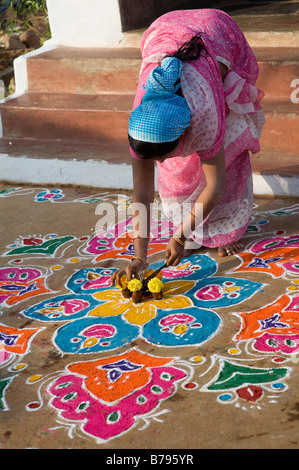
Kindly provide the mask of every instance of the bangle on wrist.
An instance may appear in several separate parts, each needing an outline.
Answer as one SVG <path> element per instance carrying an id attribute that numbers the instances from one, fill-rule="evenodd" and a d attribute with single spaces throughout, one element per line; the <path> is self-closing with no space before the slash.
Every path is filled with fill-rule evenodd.
<path id="1" fill-rule="evenodd" d="M 185 243 L 179 238 L 175 236 L 173 236 L 173 239 L 182 246 L 184 247 L 185 245 Z"/>
<path id="2" fill-rule="evenodd" d="M 142 262 L 144 265 L 146 269 L 149 265 L 149 263 L 144 259 L 138 256 L 133 256 L 135 257 L 132 257 L 131 261 L 138 260 Z"/>

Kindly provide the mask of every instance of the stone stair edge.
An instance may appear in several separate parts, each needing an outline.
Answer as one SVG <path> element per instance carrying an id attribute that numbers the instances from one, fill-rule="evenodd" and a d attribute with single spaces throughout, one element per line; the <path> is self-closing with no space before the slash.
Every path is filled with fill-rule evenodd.
<path id="1" fill-rule="evenodd" d="M 33 158 L 42 158 L 47 159 L 57 157 L 67 160 L 71 160 L 75 159 L 82 160 L 93 159 L 97 158 L 97 154 L 105 155 L 103 159 L 115 158 L 119 161 L 130 158 L 129 147 L 128 143 L 120 142 L 102 142 L 94 143 L 82 141 L 83 142 L 75 142 L 72 140 L 62 139 L 64 140 L 53 140 L 19 137 L 2 137 L 0 140 L 0 154 L 5 154 L 17 157 L 27 155 Z"/>
<path id="2" fill-rule="evenodd" d="M 279 47 L 277 46 L 286 47 L 299 47 L 299 31 L 277 31 L 266 29 L 263 31 L 257 31 L 243 30 L 245 36 L 248 42 L 252 48 L 259 47 Z M 132 31 L 125 34 L 119 45 L 120 48 L 136 48 L 140 47 L 141 37 L 142 39 L 142 34 L 137 32 Z"/>
<path id="3" fill-rule="evenodd" d="M 128 143 L 122 142 L 106 142 L 90 143 L 82 141 L 76 142 L 67 139 L 59 140 L 55 140 L 27 138 L 4 137 L 0 139 L 0 154 L 4 154 L 16 157 L 27 157 L 46 160 L 56 158 L 64 160 L 76 160 L 85 161 L 91 159 L 105 161 L 108 163 L 122 162 L 123 163 L 129 163 L 130 159 L 129 147 Z M 250 154 L 252 165 L 254 172 L 268 171 L 275 172 L 280 170 L 284 172 L 287 168 L 292 167 L 296 168 L 299 175 L 299 155 L 289 153 L 269 151 L 262 146 L 260 152 L 254 154 Z M 101 155 L 100 159 L 97 154 Z"/>
<path id="4" fill-rule="evenodd" d="M 133 100 L 135 95 L 127 93 L 121 94 L 115 93 L 89 94 L 49 92 L 44 92 L 26 91 L 26 92 L 3 103 L 0 107 L 5 111 L 5 109 L 42 109 L 53 110 L 86 111 L 106 111 L 129 112 L 132 108 Z"/>
<path id="5" fill-rule="evenodd" d="M 91 60 L 98 59 L 110 59 L 114 60 L 119 58 L 129 60 L 134 59 L 141 60 L 141 52 L 139 48 L 135 47 L 122 47 L 118 46 L 104 47 L 94 47 L 90 48 L 84 47 L 73 47 L 69 46 L 57 45 L 54 49 L 47 51 L 41 52 L 41 53 L 28 58 L 28 61 L 33 61 L 37 60 L 46 59 L 50 60 L 53 59 L 55 60 L 72 58 L 77 59 Z"/>
<path id="6" fill-rule="evenodd" d="M 48 166 L 49 164 L 53 165 L 60 164 L 74 165 L 74 170 L 77 164 L 82 164 L 84 169 L 84 164 L 88 165 L 92 164 L 101 166 L 102 171 L 108 170 L 110 168 L 131 168 L 131 158 L 129 155 L 125 158 L 113 158 L 109 155 L 102 154 L 99 156 L 88 156 L 84 158 L 78 156 L 66 158 L 55 155 L 46 157 L 38 155 L 30 154 L 29 152 L 21 154 L 7 153 L 2 153 L 0 150 L 0 160 L 3 158 L 10 160 L 12 165 L 16 165 L 15 172 L 15 178 L 17 178 L 19 164 L 16 162 L 20 162 L 20 168 L 24 162 L 33 162 L 30 164 L 34 165 L 35 169 L 41 168 L 42 170 L 44 164 Z M 252 174 L 256 176 L 269 176 L 281 178 L 294 178 L 299 182 L 299 162 L 287 160 L 284 164 L 277 164 L 273 157 L 269 165 L 262 161 L 256 160 L 255 161 L 251 155 Z M 77 175 L 77 184 L 80 184 L 80 175 Z M 55 185 L 55 180 L 51 182 Z M 3 179 L 0 175 L 0 181 Z M 297 191 L 298 189 L 298 182 L 297 184 Z"/>
<path id="7" fill-rule="evenodd" d="M 91 95 L 78 93 L 25 91 L 26 92 L 1 104 L 0 109 L 12 108 L 27 109 L 29 105 L 34 108 L 43 109 L 53 109 L 86 110 L 94 111 L 101 110 L 131 112 L 135 92 L 129 93 L 99 93 Z M 290 113 L 297 115 L 299 111 L 299 107 L 288 98 L 284 96 L 273 97 L 265 95 L 261 103 L 265 112 L 276 112 L 277 114 Z M 71 105 L 65 107 L 65 104 L 68 100 Z M 290 95 L 292 90 L 290 86 Z"/>
<path id="8" fill-rule="evenodd" d="M 35 61 L 39 61 L 44 59 L 49 60 L 57 60 L 57 61 L 65 59 L 81 60 L 101 60 L 105 59 L 110 60 L 120 59 L 129 60 L 141 60 L 141 53 L 139 48 L 115 46 L 109 48 L 105 47 L 89 48 L 85 48 L 65 46 L 59 45 L 50 51 L 42 51 L 33 56 L 29 56 L 27 59 L 28 62 Z M 275 45 L 271 46 L 265 46 L 261 45 L 253 47 L 256 56 L 258 61 L 275 62 L 292 62 L 297 63 L 299 60 L 299 40 L 297 45 L 290 44 L 279 47 Z"/>

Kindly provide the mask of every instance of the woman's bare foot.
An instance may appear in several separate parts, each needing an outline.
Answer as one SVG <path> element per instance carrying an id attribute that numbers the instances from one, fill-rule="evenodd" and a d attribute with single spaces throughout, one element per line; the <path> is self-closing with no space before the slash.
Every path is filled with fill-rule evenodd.
<path id="1" fill-rule="evenodd" d="M 223 257 L 226 256 L 231 256 L 238 253 L 242 249 L 242 245 L 238 243 L 233 243 L 231 244 L 225 245 L 218 247 L 218 254 Z"/>
<path id="2" fill-rule="evenodd" d="M 231 256 L 236 254 L 240 252 L 243 246 L 239 243 L 231 243 L 233 244 L 229 244 L 218 247 L 218 252 L 219 256 L 223 257 L 226 256 Z M 193 248 L 191 249 L 185 248 L 183 256 L 187 257 L 194 253 L 198 251 L 203 246 L 198 245 L 198 248 Z"/>

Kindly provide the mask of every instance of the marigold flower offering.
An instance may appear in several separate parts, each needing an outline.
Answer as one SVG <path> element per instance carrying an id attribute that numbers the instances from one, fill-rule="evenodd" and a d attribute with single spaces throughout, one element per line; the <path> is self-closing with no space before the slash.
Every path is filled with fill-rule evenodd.
<path id="1" fill-rule="evenodd" d="M 158 278 L 156 277 L 152 279 L 148 282 L 148 288 L 150 292 L 154 293 L 158 293 L 162 291 L 163 286 L 163 282 Z"/>
<path id="2" fill-rule="evenodd" d="M 142 282 L 138 279 L 135 278 L 130 281 L 129 281 L 127 285 L 128 289 L 132 292 L 135 292 L 141 290 L 142 286 Z"/>

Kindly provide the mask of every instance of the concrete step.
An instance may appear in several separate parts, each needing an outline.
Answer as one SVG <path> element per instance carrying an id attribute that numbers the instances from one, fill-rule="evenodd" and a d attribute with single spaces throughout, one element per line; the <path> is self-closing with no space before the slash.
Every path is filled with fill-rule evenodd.
<path id="1" fill-rule="evenodd" d="M 132 171 L 130 163 L 131 159 L 127 144 L 111 143 L 88 143 L 64 141 L 62 142 L 38 139 L 14 139 L 1 138 L 0 143 L 0 165 L 1 169 L 0 180 L 16 184 L 21 183 L 40 185 L 75 185 L 101 188 L 133 189 Z M 276 153 L 262 153 L 251 156 L 253 176 L 253 187 L 255 195 L 280 196 L 288 196 L 299 197 L 299 160 L 298 155 L 288 155 Z"/>
<path id="2" fill-rule="evenodd" d="M 29 92 L 5 102 L 1 108 L 3 132 L 3 137 L 26 137 L 40 139 L 48 139 L 87 142 L 127 142 L 128 119 L 133 103 L 133 95 L 85 95 L 65 93 L 43 93 Z"/>
<path id="3" fill-rule="evenodd" d="M 27 59 L 28 83 L 29 92 L 70 93 L 86 94 L 109 93 L 117 94 L 135 93 L 138 80 L 141 58 L 140 48 L 126 48 L 94 49 L 59 47 L 58 48 Z M 290 85 L 293 79 L 299 76 L 299 47 L 286 48 L 266 47 L 259 47 L 254 49 L 259 64 L 260 72 L 257 87 L 263 90 L 267 96 L 289 98 L 291 91 Z"/>
<path id="4" fill-rule="evenodd" d="M 258 47 L 253 49 L 258 62 L 260 73 L 256 85 L 258 88 L 264 91 L 266 97 L 273 99 L 276 98 L 290 100 L 290 96 L 293 90 L 291 84 L 294 79 L 299 78 L 299 47 L 292 47 L 288 48 L 284 47 Z"/>
<path id="5" fill-rule="evenodd" d="M 229 15 L 234 19 L 243 32 L 251 47 L 298 47 L 299 41 L 299 25 L 298 21 L 299 7 L 297 0 L 291 0 L 289 1 L 269 1 L 269 3 L 262 6 L 253 3 L 252 7 L 244 10 L 239 10 L 228 11 Z"/>
<path id="6" fill-rule="evenodd" d="M 19 138 L 8 138 L 3 137 L 0 141 L 0 154 L 7 155 L 13 157 L 28 157 L 37 161 L 42 160 L 56 160 L 70 162 L 74 161 L 81 162 L 93 161 L 96 162 L 103 162 L 109 164 L 122 164 L 127 165 L 131 163 L 131 157 L 129 151 L 128 143 L 115 143 L 110 142 L 98 143 L 92 143 L 69 141 L 59 141 L 43 139 Z M 274 152 L 268 152 L 263 148 L 260 153 L 251 155 L 251 159 L 252 169 L 254 174 L 266 174 L 290 176 L 297 175 L 299 178 L 299 156 L 294 154 L 289 154 Z"/>
<path id="7" fill-rule="evenodd" d="M 98 95 L 84 95 L 64 93 L 44 93 L 30 92 L 10 100 L 3 104 L 1 111 L 3 131 L 3 136 L 8 138 L 19 137 L 42 139 L 102 143 L 127 143 L 128 118 L 133 105 L 133 95 L 108 94 Z M 299 123 L 299 107 L 290 101 L 283 99 L 265 99 L 263 106 L 266 117 L 266 122 L 261 141 L 262 151 L 284 153 L 292 155 L 297 153 L 299 159 L 299 137 L 298 133 Z"/>
<path id="8" fill-rule="evenodd" d="M 295 176 L 299 177 L 299 160 L 298 155 L 285 154 L 276 152 L 271 152 L 267 153 L 263 148 L 260 153 L 251 155 L 251 163 L 253 174 L 267 175 L 286 176 L 290 177 Z"/>
<path id="9" fill-rule="evenodd" d="M 79 161 L 83 162 L 92 161 L 103 162 L 113 164 L 130 164 L 131 160 L 128 143 L 108 142 L 97 143 L 64 140 L 62 141 L 37 138 L 6 138 L 4 137 L 0 139 L 0 155 L 3 154 L 14 157 L 22 157 L 26 156 L 37 161 L 41 159 L 44 160 Z"/>
<path id="10" fill-rule="evenodd" d="M 262 5 L 257 2 L 252 1 L 251 3 L 244 7 L 243 2 L 238 2 L 232 1 L 230 6 L 227 1 L 223 4 L 216 7 L 224 10 L 234 19 L 243 32 L 251 47 L 298 47 L 299 43 L 299 24 L 298 20 L 299 10 L 299 5 L 298 0 L 285 0 L 281 1 L 275 0 Z M 140 42 L 145 28 L 131 30 L 126 32 L 120 44 L 121 47 L 139 47 Z"/>
<path id="11" fill-rule="evenodd" d="M 299 127 L 299 108 L 298 104 L 292 103 L 291 100 L 279 99 L 269 99 L 265 98 L 262 102 L 266 120 L 263 130 L 262 136 L 260 140 L 261 149 L 262 153 L 281 153 L 285 155 L 296 155 L 299 161 L 299 135 L 298 131 Z"/>
<path id="12" fill-rule="evenodd" d="M 32 57 L 27 59 L 28 85 L 28 90 L 32 92 L 69 93 L 89 94 L 106 93 L 135 93 L 138 81 L 141 59 L 141 53 L 139 48 L 73 48 L 60 46 L 53 50 Z"/>

